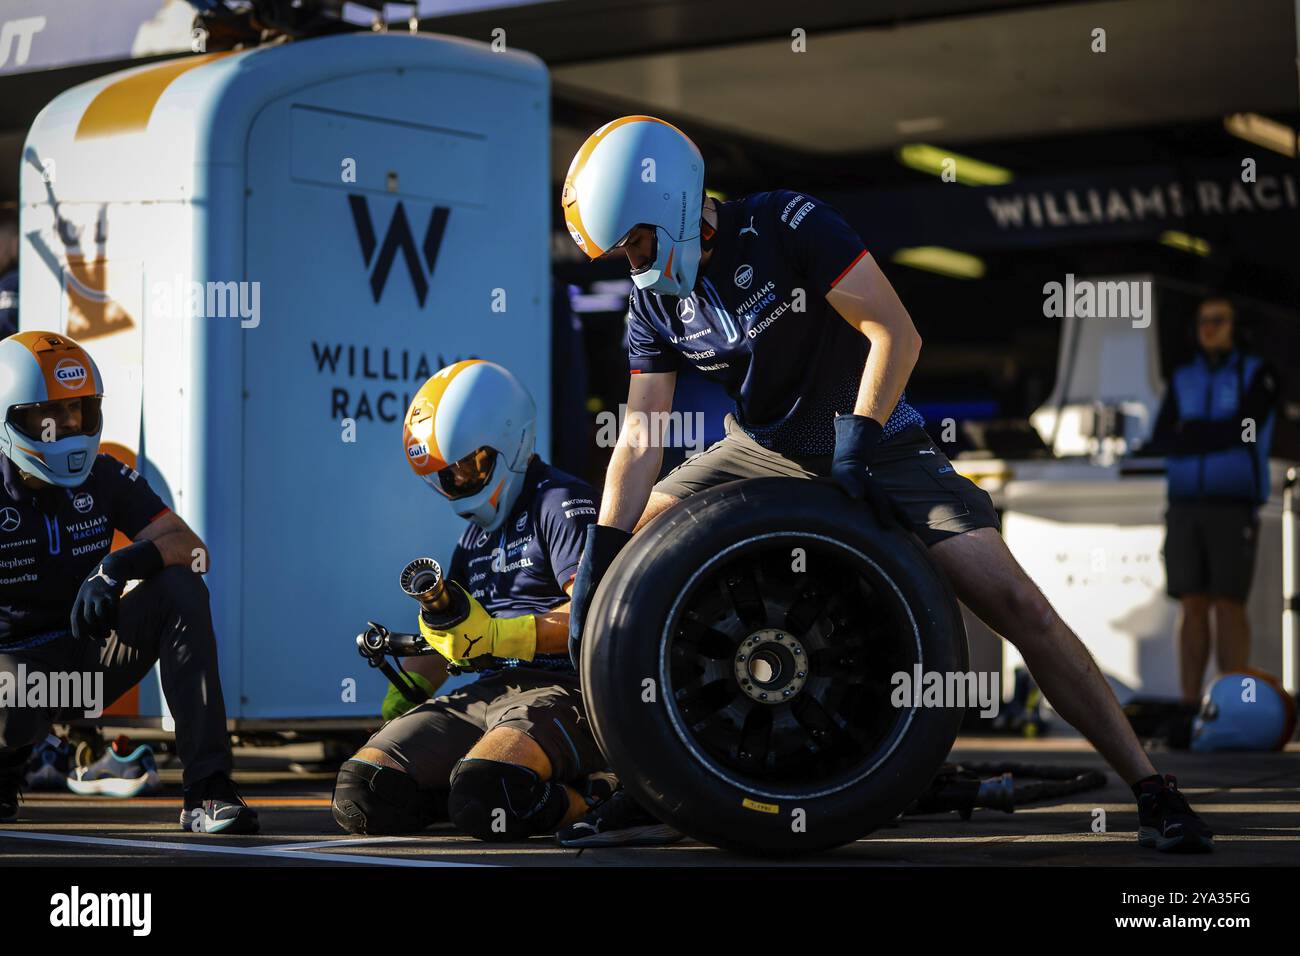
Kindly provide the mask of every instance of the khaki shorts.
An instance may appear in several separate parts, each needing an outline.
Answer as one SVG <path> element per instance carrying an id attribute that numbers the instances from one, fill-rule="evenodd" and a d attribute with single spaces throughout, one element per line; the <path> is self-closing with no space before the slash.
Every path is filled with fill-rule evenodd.
<path id="1" fill-rule="evenodd" d="M 870 469 L 873 479 L 892 497 L 926 547 L 953 536 L 983 527 L 1000 530 L 1000 521 L 988 494 L 955 470 L 944 453 L 935 446 L 923 428 L 914 425 L 880 444 Z M 687 459 L 655 485 L 654 491 L 680 499 L 726 482 L 757 477 L 819 477 L 830 475 L 831 456 L 803 457 L 787 456 L 761 446 L 744 432 L 731 414 L 725 416 L 726 436 L 704 451 Z"/>
<path id="2" fill-rule="evenodd" d="M 589 729 L 576 676 L 521 667 L 493 672 L 446 695 L 433 698 L 385 724 L 367 743 L 398 761 L 421 789 L 448 790 L 451 771 L 486 732 L 502 726 L 515 728 L 531 737 L 546 753 L 552 765 L 552 778 L 562 782 L 574 782 L 604 768 L 604 761 Z"/>

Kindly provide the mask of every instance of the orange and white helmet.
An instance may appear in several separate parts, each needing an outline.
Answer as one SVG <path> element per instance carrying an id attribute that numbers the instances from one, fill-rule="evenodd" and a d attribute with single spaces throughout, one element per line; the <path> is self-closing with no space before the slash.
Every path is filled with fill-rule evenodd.
<path id="1" fill-rule="evenodd" d="M 633 115 L 613 120 L 592 133 L 574 156 L 564 182 L 561 201 L 568 230 L 577 245 L 593 260 L 620 246 L 634 228 L 644 225 L 654 228 L 654 250 L 651 260 L 630 274 L 636 287 L 685 298 L 692 293 L 701 257 L 701 213 L 704 194 L 704 162 L 698 147 L 678 128 L 653 116 Z"/>
<path id="2" fill-rule="evenodd" d="M 536 407 L 530 394 L 510 372 L 498 364 L 481 360 L 465 360 L 441 369 L 420 387 L 404 418 L 403 443 L 407 461 L 416 474 L 451 503 L 455 513 L 489 531 L 497 529 L 508 515 L 520 493 L 536 441 Z"/>
<path id="3" fill-rule="evenodd" d="M 23 331 L 0 340 L 0 408 L 4 408 L 4 420 L 0 430 L 0 450 L 23 471 L 59 487 L 75 487 L 86 481 L 97 455 L 102 429 L 101 405 L 104 388 L 98 368 L 89 354 L 69 337 L 48 331 Z"/>

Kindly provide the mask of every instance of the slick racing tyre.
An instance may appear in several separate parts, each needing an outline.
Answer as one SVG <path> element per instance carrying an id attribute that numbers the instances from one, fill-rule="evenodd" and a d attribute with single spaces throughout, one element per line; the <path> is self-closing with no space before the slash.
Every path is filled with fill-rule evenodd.
<path id="1" fill-rule="evenodd" d="M 895 699 L 894 674 L 968 671 L 966 636 L 957 602 L 917 539 L 904 531 L 883 529 L 866 506 L 853 502 L 828 481 L 764 478 L 735 482 L 693 496 L 664 512 L 637 534 L 611 566 L 594 597 L 582 642 L 581 674 L 587 713 L 604 754 L 632 796 L 664 822 L 701 841 L 748 854 L 785 856 L 822 850 L 852 841 L 895 819 L 932 781 L 954 742 L 963 711 Z"/>

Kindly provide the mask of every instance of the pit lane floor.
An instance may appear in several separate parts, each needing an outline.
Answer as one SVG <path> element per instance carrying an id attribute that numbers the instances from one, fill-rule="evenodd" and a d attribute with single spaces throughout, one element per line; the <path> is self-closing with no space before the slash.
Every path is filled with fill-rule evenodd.
<path id="1" fill-rule="evenodd" d="M 250 837 L 223 837 L 184 833 L 178 828 L 180 770 L 163 768 L 164 790 L 156 796 L 127 800 L 81 797 L 68 793 L 27 793 L 18 822 L 0 826 L 0 865 L 329 866 L 745 866 L 757 861 L 692 842 L 664 848 L 590 849 L 580 854 L 540 838 L 523 845 L 487 845 L 437 827 L 417 837 L 357 837 L 338 831 L 328 810 L 333 773 L 293 773 L 288 761 L 306 757 L 301 748 L 238 749 L 236 779 L 243 795 L 259 811 L 263 833 Z M 1300 743 L 1281 753 L 1201 755 L 1166 751 L 1152 756 L 1161 772 L 1175 774 L 1191 802 L 1217 832 L 1215 853 L 1181 858 L 1140 849 L 1135 842 L 1136 812 L 1129 789 L 1110 771 L 1106 788 L 1019 809 L 1013 814 L 980 809 L 968 823 L 953 814 L 908 818 L 849 846 L 783 865 L 822 866 L 1263 866 L 1300 865 Z M 1085 741 L 1069 738 L 1027 740 L 961 737 L 951 759 L 1106 767 Z M 1106 833 L 1093 832 L 1092 822 L 1098 807 L 1106 812 Z"/>

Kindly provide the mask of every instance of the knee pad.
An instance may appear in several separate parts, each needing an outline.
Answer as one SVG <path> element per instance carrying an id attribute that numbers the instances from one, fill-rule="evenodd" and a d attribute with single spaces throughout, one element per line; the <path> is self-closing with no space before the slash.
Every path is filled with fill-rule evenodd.
<path id="1" fill-rule="evenodd" d="M 378 835 L 408 833 L 418 831 L 446 817 L 446 797 L 435 792 L 420 790 L 413 779 L 404 772 L 349 758 L 340 768 L 332 800 L 332 815 L 341 828 L 352 833 Z"/>
<path id="2" fill-rule="evenodd" d="M 567 813 L 569 802 L 567 793 L 562 783 L 542 780 L 534 771 L 522 766 L 490 760 L 466 758 L 458 762 L 452 774 L 448 808 L 451 821 L 456 827 L 483 841 L 516 841 L 554 832 Z"/>

